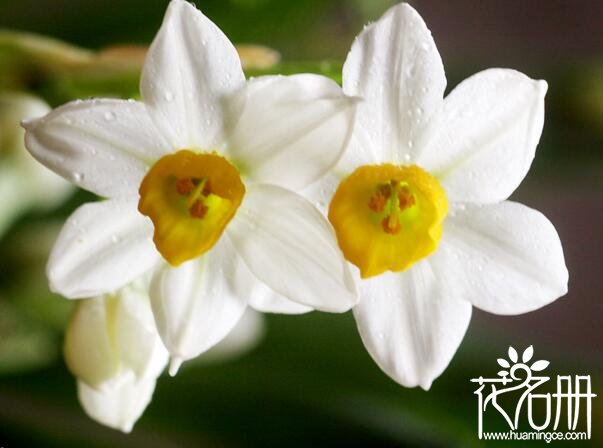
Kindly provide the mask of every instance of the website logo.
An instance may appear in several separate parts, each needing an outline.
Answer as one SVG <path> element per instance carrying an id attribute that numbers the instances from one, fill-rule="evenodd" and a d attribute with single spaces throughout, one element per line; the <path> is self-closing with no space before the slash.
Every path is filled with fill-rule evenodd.
<path id="1" fill-rule="evenodd" d="M 520 360 L 517 351 L 511 346 L 508 350 L 508 359 L 502 358 L 496 359 L 501 368 L 496 377 L 488 378 L 481 377 L 470 379 L 479 386 L 474 392 L 478 400 L 478 424 L 479 438 L 489 440 L 543 440 L 547 442 L 554 440 L 585 440 L 591 438 L 592 426 L 591 419 L 593 393 L 590 375 L 557 375 L 556 381 L 551 381 L 551 376 L 545 376 L 542 372 L 549 367 L 549 360 L 534 360 L 534 351 L 532 345 L 523 352 Z M 489 432 L 485 426 L 485 419 L 494 414 L 502 417 L 510 429 L 503 432 Z"/>

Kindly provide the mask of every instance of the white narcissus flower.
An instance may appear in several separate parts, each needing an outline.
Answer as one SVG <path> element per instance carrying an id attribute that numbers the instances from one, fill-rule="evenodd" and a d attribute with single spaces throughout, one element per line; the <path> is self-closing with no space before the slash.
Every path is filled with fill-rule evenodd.
<path id="1" fill-rule="evenodd" d="M 210 349 L 232 329 L 250 302 L 264 309 L 270 304 L 280 312 L 302 312 L 312 309 L 334 312 L 345 312 L 356 303 L 355 285 L 329 223 L 311 203 L 296 193 L 324 175 L 338 160 L 350 137 L 357 99 L 346 96 L 335 82 L 317 75 L 271 76 L 246 81 L 235 48 L 214 24 L 190 4 L 181 0 L 172 0 L 159 32 L 149 50 L 141 78 L 142 101 L 96 100 L 68 103 L 42 118 L 25 122 L 27 148 L 39 161 L 76 184 L 109 200 L 82 206 L 71 216 L 59 237 L 49 261 L 48 273 L 52 290 L 74 299 L 112 292 L 154 268 L 151 290 L 152 307 L 159 332 L 172 357 L 171 373 L 175 373 L 180 363 Z M 262 283 L 271 288 L 269 298 Z"/>
<path id="2" fill-rule="evenodd" d="M 32 208 L 49 209 L 56 206 L 70 194 L 73 188 L 70 184 L 35 161 L 26 150 L 24 146 L 24 131 L 20 125 L 20 121 L 27 118 L 36 118 L 45 115 L 50 109 L 46 103 L 38 98 L 24 93 L 10 92 L 2 92 L 0 96 L 0 198 L 0 235 L 23 213 Z"/>
<path id="3" fill-rule="evenodd" d="M 446 368 L 465 334 L 473 305 L 488 312 L 506 315 L 524 313 L 546 305 L 567 292 L 568 274 L 559 237 L 552 224 L 539 212 L 507 199 L 525 176 L 531 164 L 543 128 L 546 84 L 509 69 L 491 69 L 479 73 L 462 82 L 444 99 L 446 81 L 442 62 L 430 32 L 418 13 L 406 3 L 392 7 L 379 21 L 365 29 L 355 41 L 343 69 L 344 93 L 364 98 L 357 111 L 357 121 L 349 148 L 331 176 L 304 192 L 322 204 L 329 203 L 328 214 L 345 257 L 359 269 L 359 303 L 353 310 L 366 349 L 384 372 L 402 385 L 428 387 Z"/>

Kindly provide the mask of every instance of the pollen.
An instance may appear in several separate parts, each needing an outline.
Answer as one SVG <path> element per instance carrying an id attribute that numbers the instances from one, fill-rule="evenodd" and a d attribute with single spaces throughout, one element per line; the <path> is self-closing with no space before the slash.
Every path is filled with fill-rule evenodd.
<path id="1" fill-rule="evenodd" d="M 157 161 L 144 178 L 139 189 L 140 196 L 139 211 L 151 219 L 154 226 L 153 240 L 158 250 L 171 265 L 177 266 L 186 261 L 200 256 L 213 247 L 236 212 L 244 196 L 245 189 L 237 169 L 224 158 L 214 153 L 198 153 L 188 150 L 181 150 L 173 154 L 167 155 Z"/>
<path id="2" fill-rule="evenodd" d="M 384 210 L 387 199 L 387 197 L 382 194 L 380 193 L 382 192 L 376 192 L 375 194 L 371 196 L 370 200 L 368 205 L 371 210 L 377 213 L 381 213 Z"/>
<path id="3" fill-rule="evenodd" d="M 198 200 L 193 203 L 193 204 L 189 209 L 189 213 L 191 217 L 201 219 L 203 219 L 206 215 L 209 209 L 202 201 Z"/>
<path id="4" fill-rule="evenodd" d="M 359 267 L 363 279 L 389 271 L 399 272 L 409 268 L 412 264 L 434 252 L 439 242 L 442 232 L 442 225 L 448 210 L 448 204 L 445 193 L 436 178 L 417 166 L 398 166 L 390 164 L 362 166 L 342 181 L 334 195 L 329 208 L 329 219 L 335 230 L 338 242 L 346 259 Z"/>
<path id="5" fill-rule="evenodd" d="M 178 194 L 182 196 L 186 196 L 190 194 L 195 188 L 195 184 L 193 183 L 193 179 L 189 178 L 185 178 L 183 179 L 178 179 L 176 183 L 176 190 Z"/>

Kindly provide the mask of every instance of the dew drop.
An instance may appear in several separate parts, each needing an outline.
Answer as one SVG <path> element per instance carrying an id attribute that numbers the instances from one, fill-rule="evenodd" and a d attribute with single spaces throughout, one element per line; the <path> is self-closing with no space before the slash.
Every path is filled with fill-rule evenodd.
<path id="1" fill-rule="evenodd" d="M 81 173 L 75 172 L 77 173 L 73 173 L 73 180 L 76 182 L 81 182 L 85 176 Z"/>
<path id="2" fill-rule="evenodd" d="M 110 111 L 108 111 L 104 113 L 104 117 L 106 121 L 113 121 L 116 117 L 114 113 Z"/>
<path id="3" fill-rule="evenodd" d="M 169 102 L 173 101 L 174 100 L 174 96 L 172 92 L 168 91 L 167 90 L 164 94 L 164 99 Z"/>

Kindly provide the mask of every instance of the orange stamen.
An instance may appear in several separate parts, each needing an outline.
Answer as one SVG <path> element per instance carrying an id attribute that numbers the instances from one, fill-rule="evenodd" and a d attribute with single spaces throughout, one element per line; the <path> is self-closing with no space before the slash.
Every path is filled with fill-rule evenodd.
<path id="1" fill-rule="evenodd" d="M 414 195 L 412 195 L 408 189 L 409 188 L 404 188 L 399 191 L 398 196 L 400 210 L 404 210 L 413 206 L 416 202 Z"/>
<path id="2" fill-rule="evenodd" d="M 387 198 L 379 191 L 378 191 L 370 198 L 369 203 L 368 205 L 370 209 L 377 213 L 379 213 L 383 212 L 386 202 Z"/>
<path id="3" fill-rule="evenodd" d="M 183 179 L 178 179 L 176 182 L 176 189 L 178 194 L 182 196 L 186 196 L 190 194 L 195 188 L 195 184 L 193 182 L 191 178 L 181 178 Z"/>
<path id="4" fill-rule="evenodd" d="M 189 214 L 194 218 L 203 219 L 207 213 L 208 209 L 208 208 L 202 201 L 198 200 L 193 203 L 193 204 L 189 209 Z"/>

